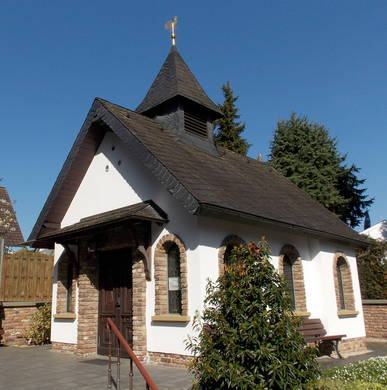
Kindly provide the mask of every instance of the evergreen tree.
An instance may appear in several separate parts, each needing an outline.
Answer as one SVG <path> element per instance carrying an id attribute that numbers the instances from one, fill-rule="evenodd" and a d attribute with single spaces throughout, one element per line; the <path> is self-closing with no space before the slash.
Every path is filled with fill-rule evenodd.
<path id="1" fill-rule="evenodd" d="M 360 185 L 364 184 L 365 180 L 359 180 L 356 175 L 360 169 L 353 165 L 348 169 L 345 163 L 347 156 L 338 152 L 336 138 L 331 138 L 327 129 L 323 125 L 308 121 L 307 116 L 301 117 L 292 112 L 289 120 L 280 120 L 274 132 L 274 140 L 270 142 L 271 151 L 268 163 L 323 205 L 352 227 L 357 226 L 365 215 L 366 209 L 373 203 L 373 199 L 369 199 L 365 193 L 366 189 L 359 188 Z"/>
<path id="2" fill-rule="evenodd" d="M 370 199 L 366 199 L 369 197 L 365 194 L 366 188 L 361 189 L 357 187 L 365 183 L 365 179 L 358 179 L 356 175 L 361 169 L 352 164 L 351 168 L 342 167 L 341 173 L 338 180 L 338 187 L 342 196 L 349 201 L 348 202 L 347 206 L 341 209 L 338 209 L 334 212 L 345 222 L 352 227 L 358 226 L 364 216 L 366 216 L 367 208 L 374 202 L 374 198 Z"/>
<path id="3" fill-rule="evenodd" d="M 238 98 L 233 96 L 233 91 L 230 86 L 228 81 L 226 86 L 223 83 L 222 89 L 225 100 L 223 104 L 218 103 L 219 108 L 221 109 L 225 118 L 219 119 L 214 123 L 218 126 L 215 133 L 215 140 L 216 144 L 223 147 L 245 156 L 246 155 L 251 144 L 248 143 L 246 139 L 242 138 L 241 135 L 245 128 L 245 123 L 237 122 L 240 117 L 241 116 L 237 114 L 239 109 L 235 107 L 235 103 Z"/>
<path id="4" fill-rule="evenodd" d="M 307 389 L 309 381 L 315 379 L 319 372 L 315 358 L 319 351 L 313 347 L 305 347 L 304 338 L 295 330 L 302 320 L 294 315 L 292 303 L 283 279 L 276 271 L 270 260 L 270 251 L 267 242 L 263 241 L 257 245 L 251 242 L 249 246 L 235 247 L 230 256 L 231 264 L 215 283 L 209 282 L 207 288 L 206 307 L 202 314 L 194 317 L 194 328 L 199 335 L 188 339 L 187 348 L 193 353 L 194 357 L 189 367 L 197 382 L 193 388 L 204 389 Z"/>

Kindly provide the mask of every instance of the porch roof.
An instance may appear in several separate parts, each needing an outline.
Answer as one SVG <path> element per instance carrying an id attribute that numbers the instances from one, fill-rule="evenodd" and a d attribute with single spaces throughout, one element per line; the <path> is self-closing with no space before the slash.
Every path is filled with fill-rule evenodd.
<path id="1" fill-rule="evenodd" d="M 124 207 L 87 217 L 74 224 L 43 234 L 36 240 L 47 246 L 47 244 L 70 239 L 86 234 L 96 229 L 119 224 L 130 220 L 151 221 L 158 223 L 167 223 L 168 219 L 167 214 L 151 200 Z"/>

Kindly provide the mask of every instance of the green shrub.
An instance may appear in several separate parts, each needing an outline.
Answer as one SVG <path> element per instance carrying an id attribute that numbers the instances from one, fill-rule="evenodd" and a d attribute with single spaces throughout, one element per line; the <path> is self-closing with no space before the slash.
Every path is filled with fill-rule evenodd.
<path id="1" fill-rule="evenodd" d="M 29 326 L 26 331 L 25 336 L 29 344 L 38 345 L 49 343 L 50 339 L 51 327 L 51 303 L 47 303 L 39 307 L 37 312 L 33 315 Z"/>
<path id="2" fill-rule="evenodd" d="M 357 263 L 362 297 L 364 299 L 387 299 L 387 242 L 382 242 L 366 236 L 372 245 L 371 254 L 363 258 L 357 259 Z M 365 252 L 359 248 L 357 251 L 357 256 Z"/>
<path id="3" fill-rule="evenodd" d="M 264 240 L 256 246 L 253 242 L 248 246 L 235 247 L 230 256 L 231 267 L 227 267 L 225 274 L 219 277 L 216 283 L 208 282 L 205 303 L 206 307 L 201 315 L 197 314 L 194 319 L 194 329 L 198 335 L 187 338 L 187 348 L 194 356 L 189 368 L 195 379 L 194 389 L 307 389 L 309 381 L 317 378 L 320 372 L 315 357 L 319 354 L 315 348 L 305 347 L 304 338 L 295 330 L 301 320 L 293 315 L 292 303 L 283 280 L 270 262 L 270 248 Z"/>
<path id="4" fill-rule="evenodd" d="M 317 386 L 310 389 L 315 390 L 381 390 L 387 388 L 377 383 L 372 383 L 361 381 L 347 381 L 339 379 L 334 380 L 326 378 L 319 381 Z"/>
<path id="5" fill-rule="evenodd" d="M 331 389 L 344 390 L 372 390 L 385 389 L 387 386 L 387 358 L 378 357 L 354 363 L 351 363 L 345 366 L 334 368 L 324 371 L 322 375 L 318 380 L 310 384 L 312 390 L 327 390 Z"/>

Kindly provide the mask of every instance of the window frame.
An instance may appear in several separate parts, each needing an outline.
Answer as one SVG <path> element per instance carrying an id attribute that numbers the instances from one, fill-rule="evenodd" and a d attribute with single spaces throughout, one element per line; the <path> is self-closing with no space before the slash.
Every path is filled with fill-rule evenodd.
<path id="1" fill-rule="evenodd" d="M 188 293 L 187 254 L 184 242 L 175 234 L 166 234 L 160 238 L 155 247 L 154 254 L 154 259 L 153 263 L 154 267 L 155 291 L 155 301 L 154 316 L 151 317 L 152 322 L 174 322 L 187 323 L 191 320 L 188 314 Z M 181 314 L 172 314 L 169 312 L 168 297 L 168 249 L 174 244 L 176 244 L 180 257 L 180 276 L 181 298 Z"/>
<path id="2" fill-rule="evenodd" d="M 356 311 L 355 300 L 353 285 L 353 279 L 350 264 L 345 253 L 341 252 L 336 252 L 333 258 L 333 275 L 334 281 L 335 295 L 337 310 L 337 314 L 339 318 L 354 317 L 358 315 L 360 311 Z"/>
<path id="3" fill-rule="evenodd" d="M 218 252 L 218 272 L 221 276 L 224 272 L 226 263 L 225 262 L 227 254 L 226 253 L 231 251 L 235 246 L 239 246 L 241 245 L 246 246 L 246 242 L 243 239 L 236 235 L 228 235 L 221 243 Z"/>
<path id="4" fill-rule="evenodd" d="M 74 268 L 73 264 L 69 261 L 67 268 L 67 276 L 66 297 L 66 313 L 74 313 L 73 290 L 74 272 Z"/>
<path id="5" fill-rule="evenodd" d="M 295 291 L 294 277 L 293 268 L 294 262 L 292 261 L 287 253 L 286 252 L 283 258 L 283 272 L 285 283 L 286 281 L 288 291 L 292 300 L 294 310 L 297 310 L 297 303 Z"/>
<path id="6" fill-rule="evenodd" d="M 167 250 L 167 279 L 168 301 L 168 314 L 177 314 L 182 315 L 181 283 L 181 275 L 180 258 L 179 249 L 176 243 L 172 243 Z M 179 301 L 175 304 L 172 300 L 176 300 Z M 173 261 L 176 264 L 172 264 Z M 172 296 L 176 295 L 176 297 Z"/>
<path id="7" fill-rule="evenodd" d="M 293 245 L 289 244 L 285 244 L 281 249 L 279 254 L 278 261 L 278 273 L 284 277 L 284 259 L 286 255 L 288 257 L 292 265 L 293 282 L 294 298 L 294 304 L 293 306 L 296 314 L 302 317 L 308 317 L 312 314 L 307 311 L 307 302 L 305 284 L 304 274 L 303 269 L 302 259 L 299 252 Z"/>

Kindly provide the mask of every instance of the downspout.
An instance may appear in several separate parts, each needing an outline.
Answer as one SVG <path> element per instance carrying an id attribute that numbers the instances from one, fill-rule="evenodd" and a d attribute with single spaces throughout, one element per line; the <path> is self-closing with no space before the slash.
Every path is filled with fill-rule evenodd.
<path id="1" fill-rule="evenodd" d="M 373 245 L 369 245 L 367 248 L 366 252 L 365 252 L 362 254 L 356 257 L 357 260 L 361 259 L 369 255 L 370 255 L 371 251 L 371 249 Z"/>

